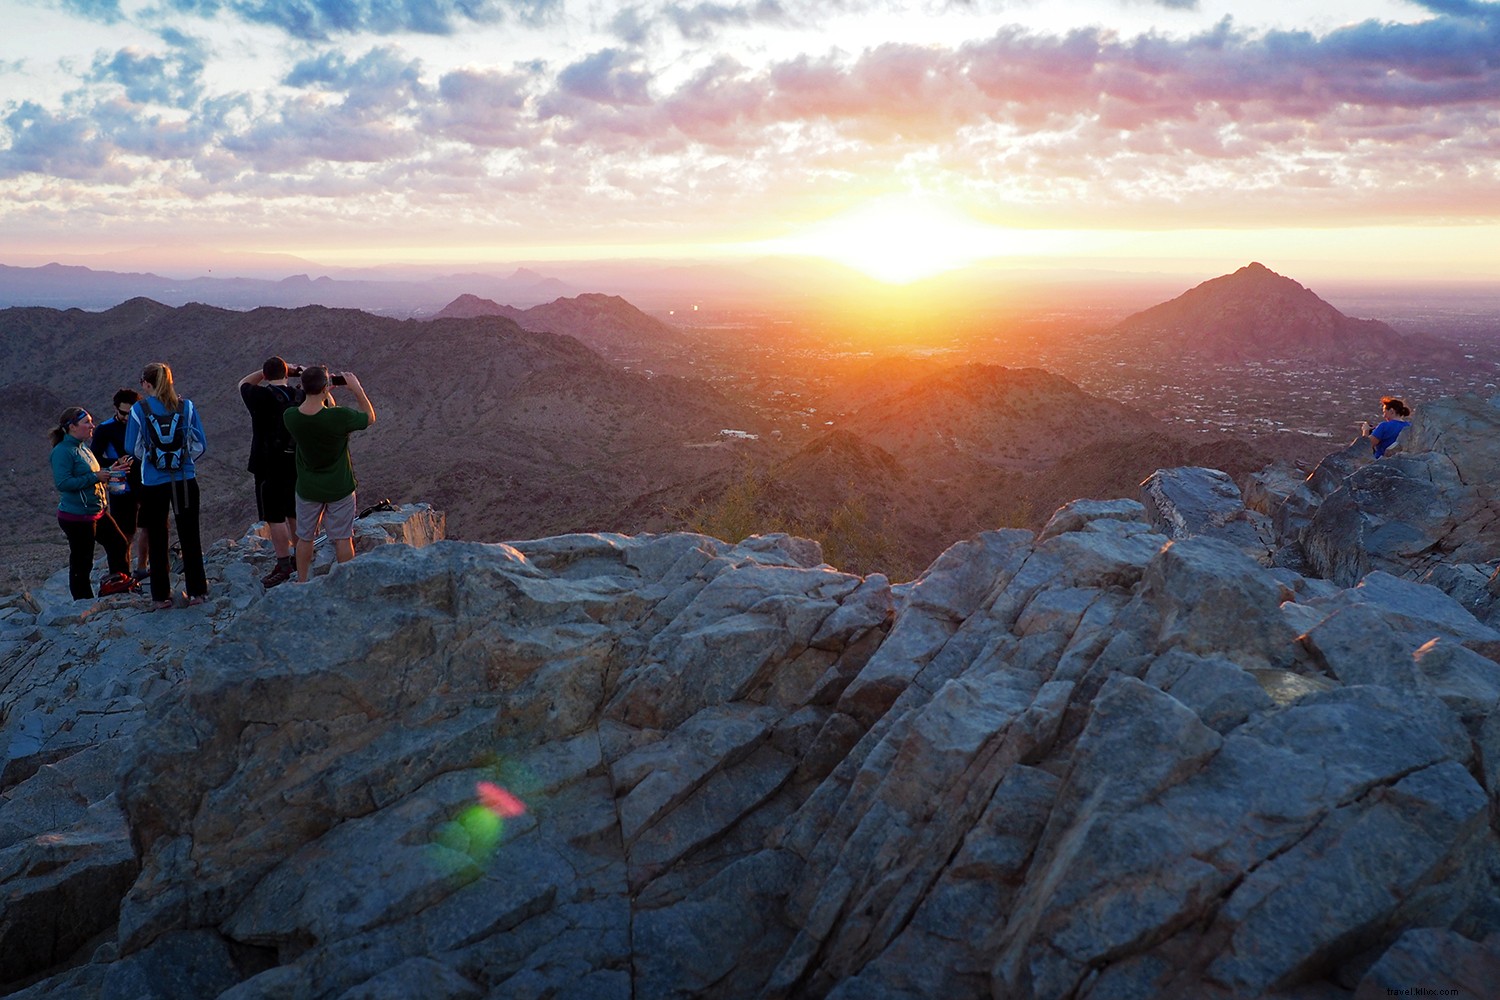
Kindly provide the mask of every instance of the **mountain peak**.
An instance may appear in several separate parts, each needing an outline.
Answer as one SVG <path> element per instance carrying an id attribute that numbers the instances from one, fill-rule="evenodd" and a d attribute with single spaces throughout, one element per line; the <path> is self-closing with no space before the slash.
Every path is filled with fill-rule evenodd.
<path id="1" fill-rule="evenodd" d="M 1195 354 L 1214 361 L 1265 359 L 1343 360 L 1355 351 L 1398 354 L 1411 350 L 1400 334 L 1383 322 L 1350 318 L 1303 285 L 1254 261 L 1229 274 L 1205 281 L 1173 299 L 1126 318 L 1111 331 L 1115 337 L 1129 340 L 1137 353 Z"/>

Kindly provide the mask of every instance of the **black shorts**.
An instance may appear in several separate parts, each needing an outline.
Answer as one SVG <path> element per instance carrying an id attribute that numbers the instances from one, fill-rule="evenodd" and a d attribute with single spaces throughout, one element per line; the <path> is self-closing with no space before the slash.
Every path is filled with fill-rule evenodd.
<path id="1" fill-rule="evenodd" d="M 257 514 L 259 518 L 269 524 L 282 523 L 296 517 L 295 470 L 289 476 L 282 471 L 268 475 L 257 475 L 255 479 Z"/>
<path id="2" fill-rule="evenodd" d="M 125 536 L 129 539 L 135 532 L 138 520 L 137 516 L 140 500 L 138 491 L 132 490 L 122 493 L 109 493 L 109 513 Z"/>

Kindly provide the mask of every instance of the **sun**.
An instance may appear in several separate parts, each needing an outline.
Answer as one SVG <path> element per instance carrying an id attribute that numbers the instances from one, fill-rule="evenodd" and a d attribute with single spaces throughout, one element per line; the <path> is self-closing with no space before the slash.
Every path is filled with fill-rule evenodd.
<path id="1" fill-rule="evenodd" d="M 1016 231 L 983 224 L 945 203 L 920 196 L 906 195 L 876 199 L 848 212 L 815 224 L 797 235 L 775 242 L 781 252 L 825 257 L 850 266 L 889 284 L 904 284 L 959 268 L 983 259 L 1014 254 L 1019 247 Z"/>

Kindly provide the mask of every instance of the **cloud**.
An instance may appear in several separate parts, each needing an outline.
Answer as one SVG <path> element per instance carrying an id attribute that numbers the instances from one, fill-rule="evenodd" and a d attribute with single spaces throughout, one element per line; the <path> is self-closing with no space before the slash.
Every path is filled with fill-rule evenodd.
<path id="1" fill-rule="evenodd" d="M 754 0 L 748 3 L 731 3 L 703 2 L 690 5 L 682 4 L 670 4 L 663 13 L 685 38 L 701 40 L 710 37 L 723 27 L 759 24 L 777 24 L 789 21 L 788 12 L 778 0 Z"/>
<path id="2" fill-rule="evenodd" d="M 847 5 L 831 1 L 812 5 L 788 0 L 746 0 L 742 2 L 720 2 L 716 0 L 702 0 L 696 3 L 670 2 L 655 6 L 640 4 L 620 8 L 607 26 L 613 35 L 628 45 L 641 46 L 654 37 L 670 32 L 696 42 L 708 41 L 726 29 L 757 26 L 776 27 L 802 26 L 817 23 L 820 18 Z"/>
<path id="3" fill-rule="evenodd" d="M 620 8 L 611 23 L 616 35 L 640 41 L 590 50 L 570 63 L 510 62 L 436 70 L 392 43 L 368 49 L 292 46 L 274 88 L 208 95 L 203 83 L 213 52 L 186 35 L 163 32 L 162 43 L 100 53 L 75 89 L 50 104 L 0 104 L 0 176 L 67 179 L 80 199 L 90 184 L 129 183 L 189 200 L 240 201 L 259 214 L 267 202 L 345 198 L 371 210 L 385 200 L 442 215 L 467 198 L 462 214 L 506 225 L 520 213 L 569 220 L 598 206 L 645 226 L 709 210 L 755 213 L 771 199 L 827 203 L 912 176 L 975 193 L 1026 218 L 1193 220 L 1207 216 L 1301 219 L 1343 213 L 1363 219 L 1413 211 L 1452 215 L 1500 210 L 1500 143 L 1493 123 L 1500 87 L 1500 4 L 1422 0 L 1434 16 L 1415 24 L 1367 21 L 1324 33 L 1245 30 L 1228 19 L 1190 36 L 1120 36 L 1099 28 L 1049 34 L 1009 27 L 959 45 L 888 43 L 851 54 L 833 47 L 753 65 L 767 52 L 681 44 L 758 19 L 804 17 L 803 0 L 727 2 Z M 301 0 L 276 5 L 327 34 L 332 10 L 368 30 L 376 9 L 371 0 L 334 4 Z M 473 20 L 497 5 L 438 0 L 433 9 Z M 167 0 L 184 9 L 226 11 L 249 0 Z M 380 18 L 404 18 L 398 3 L 381 6 Z M 505 6 L 506 17 L 548 5 Z"/>
<path id="4" fill-rule="evenodd" d="M 205 65 L 205 49 L 201 43 L 176 31 L 168 31 L 163 36 L 170 46 L 169 51 L 163 55 L 132 47 L 120 49 L 110 55 L 102 54 L 96 57 L 85 81 L 97 83 L 115 83 L 123 87 L 126 98 L 138 104 L 159 104 L 180 108 L 191 108 L 203 94 L 201 80 Z"/>
<path id="5" fill-rule="evenodd" d="M 271 174 L 292 174 L 319 163 L 374 164 L 411 155 L 417 152 L 420 144 L 407 123 L 399 120 L 353 113 L 346 107 L 330 107 L 312 100 L 303 100 L 286 104 L 272 117 L 262 119 L 240 131 L 220 137 L 219 147 L 239 158 L 243 165 Z"/>
<path id="6" fill-rule="evenodd" d="M 114 182 L 124 179 L 116 168 L 111 145 L 102 140 L 91 122 L 78 116 L 57 116 L 34 102 L 25 101 L 9 112 L 3 120 L 10 137 L 9 147 L 0 150 L 0 177 L 14 177 L 28 172 L 60 178 Z"/>
<path id="7" fill-rule="evenodd" d="M 229 162 L 274 174 L 288 174 L 315 168 L 319 164 L 373 164 L 419 154 L 424 141 L 417 128 L 423 107 L 433 98 L 429 88 L 423 83 L 421 61 L 407 58 L 391 47 L 376 47 L 353 60 L 338 50 L 329 50 L 295 64 L 281 82 L 301 92 L 253 118 L 249 124 L 226 130 L 218 137 L 217 148 L 232 158 L 227 161 L 215 155 L 212 168 L 221 174 L 230 169 Z"/>
<path id="8" fill-rule="evenodd" d="M 397 49 L 377 46 L 352 61 L 340 50 L 328 50 L 313 58 L 298 62 L 282 81 L 290 87 L 343 93 L 343 107 L 349 110 L 374 111 L 404 106 L 425 99 L 427 95 L 422 79 L 421 61 L 404 57 Z"/>
<path id="9" fill-rule="evenodd" d="M 629 105 L 645 106 L 651 103 L 648 87 L 652 75 L 640 68 L 640 56 L 611 48 L 598 51 L 564 68 L 557 76 L 558 93 L 562 98 L 613 106 Z"/>
<path id="10" fill-rule="evenodd" d="M 537 127 L 528 112 L 530 95 L 541 72 L 541 66 L 533 65 L 512 70 L 461 69 L 443 75 L 438 82 L 438 100 L 428 105 L 423 112 L 424 128 L 436 135 L 486 148 L 518 147 L 536 140 Z"/>
<path id="11" fill-rule="evenodd" d="M 66 10 L 90 19 L 111 24 L 119 22 L 124 17 L 119 4 L 119 0 L 62 0 L 61 6 Z"/>
<path id="12" fill-rule="evenodd" d="M 452 35 L 468 23 L 485 24 L 514 19 L 524 22 L 538 22 L 562 7 L 562 0 L 166 0 L 169 9 L 211 18 L 225 11 L 246 21 L 276 27 L 297 38 L 324 41 L 336 35 L 361 33 L 392 34 L 407 32 L 436 35 Z"/>

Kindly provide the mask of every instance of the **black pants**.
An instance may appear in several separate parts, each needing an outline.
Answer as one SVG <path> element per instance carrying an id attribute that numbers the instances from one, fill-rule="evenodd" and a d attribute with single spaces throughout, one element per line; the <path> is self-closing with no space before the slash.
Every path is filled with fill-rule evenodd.
<path id="1" fill-rule="evenodd" d="M 94 596 L 91 574 L 96 542 L 105 549 L 110 572 L 129 572 L 128 541 L 107 511 L 99 519 L 91 521 L 78 521 L 58 519 L 69 545 L 69 584 L 73 599 L 89 599 Z"/>
<path id="2" fill-rule="evenodd" d="M 181 547 L 186 590 L 189 597 L 208 595 L 200 533 L 199 489 L 195 478 L 142 487 L 139 518 L 147 533 L 150 568 L 150 589 L 152 600 L 163 601 L 172 597 L 167 517 L 170 511 L 175 521 L 177 534 Z"/>

